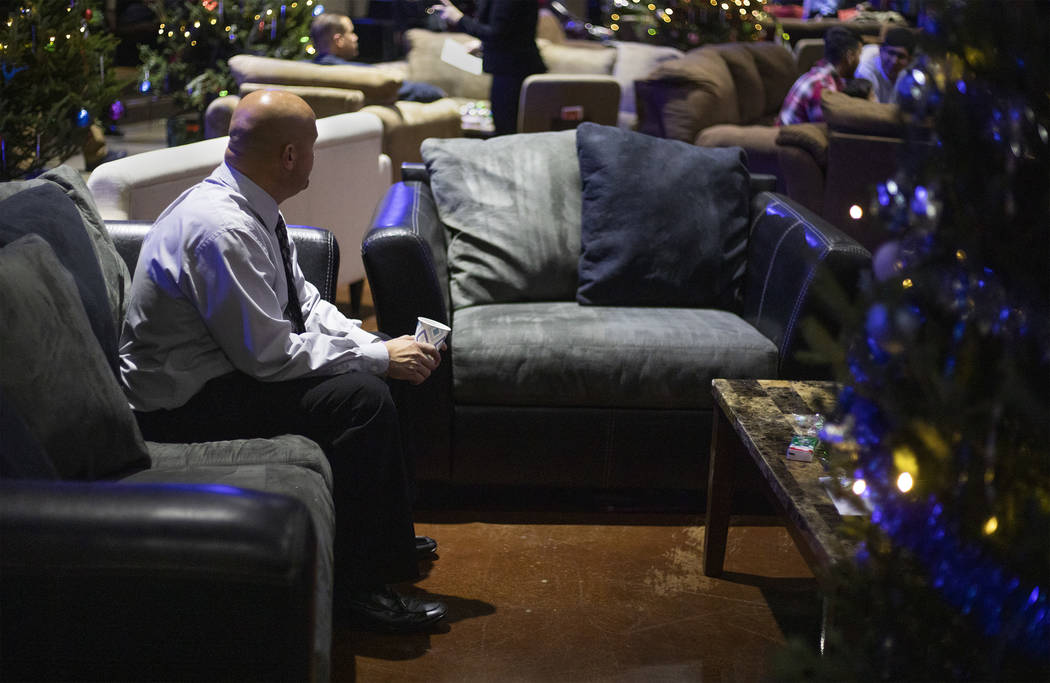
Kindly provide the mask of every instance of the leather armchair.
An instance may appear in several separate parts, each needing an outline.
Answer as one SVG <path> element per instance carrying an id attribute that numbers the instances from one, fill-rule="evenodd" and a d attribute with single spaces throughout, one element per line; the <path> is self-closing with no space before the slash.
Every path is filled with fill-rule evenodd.
<path id="1" fill-rule="evenodd" d="M 574 300 L 476 305 L 450 310 L 449 271 L 458 266 L 450 261 L 449 245 L 424 168 L 405 169 L 406 180 L 391 187 L 377 211 L 362 250 L 380 326 L 390 334 L 412 333 L 419 315 L 450 323 L 453 331 L 442 363 L 428 381 L 410 391 L 409 415 L 418 436 L 416 466 L 418 478 L 450 484 L 525 485 L 611 489 L 705 489 L 707 466 L 704 444 L 710 441 L 711 415 L 710 394 L 699 387 L 691 397 L 673 396 L 665 407 L 622 404 L 596 405 L 559 390 L 545 400 L 479 400 L 486 390 L 467 385 L 472 368 L 461 367 L 457 360 L 468 342 L 461 329 L 457 337 L 457 320 L 484 316 L 487 308 L 522 324 L 515 329 L 542 328 L 542 338 L 556 346 L 569 336 L 565 325 L 584 326 L 581 320 L 622 314 L 609 307 L 580 307 Z M 678 330 L 685 316 L 696 321 L 733 318 L 737 330 L 758 345 L 776 346 L 772 372 L 778 377 L 797 379 L 826 376 L 827 367 L 810 365 L 803 359 L 808 349 L 800 331 L 800 321 L 811 316 L 826 322 L 831 318 L 819 293 L 829 276 L 848 289 L 855 285 L 860 271 L 868 266 L 869 254 L 853 240 L 800 205 L 772 192 L 773 178 L 753 178 L 749 242 L 747 246 L 743 300 L 730 312 L 631 307 L 633 322 L 645 330 L 668 325 L 669 314 Z M 595 382 L 616 376 L 616 367 L 603 368 L 603 359 L 617 353 L 618 334 L 587 336 Z M 502 378 L 503 385 L 521 382 L 536 359 L 535 355 L 502 366 L 518 368 L 517 375 Z M 499 350 L 502 355 L 526 353 L 543 340 L 531 338 Z M 688 327 L 689 339 L 717 339 L 710 329 Z M 644 353 L 629 373 L 646 377 Z M 710 367 L 712 377 L 724 376 L 725 368 Z M 526 322 L 513 317 L 519 309 Z"/>
<path id="2" fill-rule="evenodd" d="M 708 147 L 739 146 L 747 151 L 749 171 L 755 173 L 776 175 L 778 179 L 777 191 L 784 192 L 785 187 L 778 161 L 776 142 L 777 129 L 773 125 L 783 101 L 799 73 L 794 54 L 782 45 L 760 42 L 713 44 L 693 50 L 680 59 L 664 62 L 646 78 L 636 83 L 640 132 Z"/>
<path id="3" fill-rule="evenodd" d="M 365 113 L 350 113 L 319 119 L 311 186 L 282 204 L 282 212 L 289 223 L 324 227 L 342 244 L 358 244 L 367 228 L 372 211 L 390 183 L 390 159 L 381 151 L 383 127 L 378 119 Z M 175 147 L 148 151 L 103 164 L 93 171 L 87 182 L 102 217 L 107 220 L 133 220 L 152 221 L 181 193 L 210 174 L 222 162 L 228 139 L 223 137 Z M 358 301 L 365 272 L 358 253 L 355 248 L 336 263 L 338 286 L 350 286 L 352 307 Z"/>
<path id="4" fill-rule="evenodd" d="M 330 666 L 334 515 L 330 466 L 318 445 L 302 436 L 284 435 L 272 438 L 189 444 L 146 443 L 148 462 L 145 468 L 94 481 L 45 479 L 38 470 L 27 478 L 8 476 L 0 481 L 0 674 L 3 680 L 328 680 Z M 326 230 L 290 226 L 304 272 L 328 301 L 334 298 L 339 256 L 334 236 Z M 115 221 L 104 225 L 120 259 L 133 271 L 149 222 Z M 30 462 L 30 440 L 20 440 L 11 415 L 0 409 L 4 424 L 3 462 Z M 11 396 L 0 392 L 6 407 Z"/>
<path id="5" fill-rule="evenodd" d="M 278 494 L 202 485 L 53 482 L 0 480 L 0 591 L 3 650 L 0 671 L 5 680 L 308 680 L 313 677 L 314 604 L 317 540 L 309 511 L 299 500 Z"/>
<path id="6" fill-rule="evenodd" d="M 846 233 L 872 251 L 887 238 L 870 210 L 876 186 L 897 174 L 899 157 L 905 143 L 905 124 L 896 105 L 879 103 L 852 97 L 840 92 L 827 92 L 821 97 L 826 122 L 819 124 L 797 124 L 777 129 L 776 145 L 777 159 L 788 195 Z M 858 219 L 850 214 L 855 206 L 862 212 Z M 916 129 L 922 136 L 922 127 Z"/>
<path id="7" fill-rule="evenodd" d="M 456 137 L 460 135 L 460 116 L 458 103 L 448 98 L 427 103 L 396 100 L 398 91 L 404 78 L 402 70 L 394 66 L 319 65 L 311 63 L 242 54 L 230 58 L 229 67 L 239 87 L 239 95 L 230 95 L 212 100 L 205 114 L 205 138 L 227 135 L 233 110 L 240 97 L 259 89 L 278 88 L 294 92 L 309 103 L 319 118 L 350 112 L 362 111 L 378 117 L 382 124 L 382 151 L 392 159 L 391 180 L 396 181 L 396 174 L 403 162 L 420 161 L 419 146 L 427 137 Z"/>

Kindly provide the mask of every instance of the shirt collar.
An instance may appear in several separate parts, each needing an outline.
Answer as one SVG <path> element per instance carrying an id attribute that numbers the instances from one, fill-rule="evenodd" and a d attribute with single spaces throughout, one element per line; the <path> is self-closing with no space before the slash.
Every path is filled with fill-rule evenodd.
<path id="1" fill-rule="evenodd" d="M 277 203 L 270 195 L 247 176 L 231 166 L 226 162 L 222 162 L 216 169 L 212 175 L 218 182 L 235 190 L 244 197 L 249 206 L 268 230 L 273 230 L 277 223 L 279 215 L 279 208 Z"/>

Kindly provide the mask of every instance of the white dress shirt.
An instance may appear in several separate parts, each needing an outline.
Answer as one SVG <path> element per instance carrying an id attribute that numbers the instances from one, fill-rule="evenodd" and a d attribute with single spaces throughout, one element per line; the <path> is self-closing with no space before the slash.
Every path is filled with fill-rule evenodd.
<path id="1" fill-rule="evenodd" d="M 871 82 L 876 101 L 884 103 L 896 103 L 896 96 L 895 81 L 891 79 L 883 72 L 879 46 L 875 44 L 869 44 L 862 48 L 859 64 L 855 72 L 855 78 L 862 78 Z"/>
<path id="2" fill-rule="evenodd" d="M 290 245 L 295 285 L 307 330 L 298 335 L 284 313 L 288 301 L 285 271 L 274 231 L 280 211 L 274 199 L 248 178 L 224 163 L 203 181 L 182 194 L 158 218 L 144 240 L 133 279 L 120 342 L 121 378 L 132 409 L 143 411 L 181 407 L 211 379 L 238 370 L 265 382 L 362 371 L 383 375 L 390 360 L 385 346 L 376 336 L 360 329 L 360 321 L 346 318 L 305 279 L 297 261 L 294 243 Z"/>

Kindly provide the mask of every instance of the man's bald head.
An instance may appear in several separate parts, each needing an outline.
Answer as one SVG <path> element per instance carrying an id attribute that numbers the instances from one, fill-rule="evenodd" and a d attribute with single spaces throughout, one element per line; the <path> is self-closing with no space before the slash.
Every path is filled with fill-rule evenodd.
<path id="1" fill-rule="evenodd" d="M 315 115 L 309 105 L 301 98 L 289 92 L 280 90 L 261 90 L 250 93 L 241 99 L 232 115 L 229 142 L 225 156 L 227 163 L 253 180 L 280 202 L 304 189 L 307 185 L 313 161 L 313 145 L 317 137 Z"/>

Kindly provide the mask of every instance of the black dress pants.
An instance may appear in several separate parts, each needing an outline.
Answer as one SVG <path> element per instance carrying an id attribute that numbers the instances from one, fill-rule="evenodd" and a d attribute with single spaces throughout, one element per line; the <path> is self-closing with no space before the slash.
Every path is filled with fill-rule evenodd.
<path id="1" fill-rule="evenodd" d="M 519 103 L 521 87 L 528 74 L 493 74 L 490 95 L 491 106 L 495 135 L 504 135 L 516 133 L 519 108 Z"/>
<path id="2" fill-rule="evenodd" d="M 347 590 L 418 579 L 406 468 L 397 410 L 385 380 L 362 372 L 277 382 L 261 382 L 238 371 L 209 381 L 190 401 L 177 409 L 135 413 L 145 439 L 168 442 L 263 438 L 289 433 L 300 434 L 318 442 L 329 459 L 333 473 L 336 516 L 335 553 L 336 603 Z"/>

